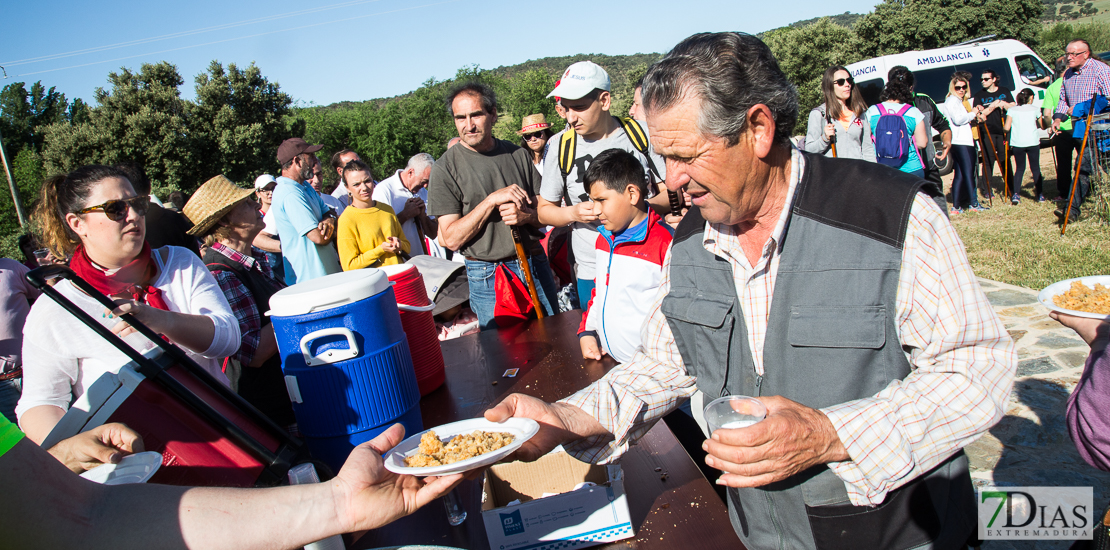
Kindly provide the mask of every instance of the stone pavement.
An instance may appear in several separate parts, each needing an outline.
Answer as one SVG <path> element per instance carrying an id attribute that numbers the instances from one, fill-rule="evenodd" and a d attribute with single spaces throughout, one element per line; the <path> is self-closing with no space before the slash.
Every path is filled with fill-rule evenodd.
<path id="1" fill-rule="evenodd" d="M 1110 498 L 1110 473 L 1095 469 L 1081 459 L 1068 435 L 1065 416 L 1067 399 L 1079 379 L 1089 348 L 1074 332 L 1048 317 L 1048 310 L 1037 302 L 1037 291 L 980 278 L 980 283 L 989 300 L 1016 342 L 1019 358 L 1017 377 L 1006 416 L 977 441 L 966 448 L 970 460 L 972 477 L 976 486 L 1094 486 L 1094 507 L 1101 514 Z M 1026 549 L 1067 549 L 1071 543 L 1060 541 L 989 541 L 982 548 L 989 550 Z"/>

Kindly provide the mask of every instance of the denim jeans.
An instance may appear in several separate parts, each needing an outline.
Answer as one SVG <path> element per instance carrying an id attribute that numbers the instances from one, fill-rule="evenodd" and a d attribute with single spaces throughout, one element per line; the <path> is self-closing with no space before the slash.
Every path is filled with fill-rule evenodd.
<path id="1" fill-rule="evenodd" d="M 979 206 L 978 198 L 975 187 L 976 168 L 975 157 L 975 150 L 973 146 L 953 144 L 950 153 L 955 162 L 952 195 L 953 208 L 959 209 Z"/>
<path id="2" fill-rule="evenodd" d="M 8 418 L 12 423 L 16 423 L 15 408 L 21 396 L 21 390 L 22 378 L 15 378 L 15 379 L 4 381 L 0 381 L 0 414 Z"/>
<path id="3" fill-rule="evenodd" d="M 470 295 L 470 308 L 478 316 L 480 331 L 497 328 L 494 318 L 494 308 L 496 299 L 495 276 L 498 263 L 465 259 Z M 551 304 L 557 303 L 557 291 L 552 273 L 546 255 L 536 254 L 529 258 L 529 263 L 540 301 L 546 316 L 555 314 Z M 518 259 L 503 263 L 525 282 Z"/>

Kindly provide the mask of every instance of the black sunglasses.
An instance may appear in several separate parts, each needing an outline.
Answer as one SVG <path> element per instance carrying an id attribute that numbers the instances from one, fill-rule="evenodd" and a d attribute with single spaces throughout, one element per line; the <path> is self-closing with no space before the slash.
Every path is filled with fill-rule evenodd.
<path id="1" fill-rule="evenodd" d="M 854 81 L 852 77 L 848 77 L 848 78 L 835 79 L 833 82 L 838 86 L 842 86 L 846 83 L 850 84 L 854 84 Z"/>
<path id="2" fill-rule="evenodd" d="M 536 132 L 521 135 L 523 139 L 527 141 L 534 139 L 540 139 L 544 137 L 544 131 Z"/>
<path id="3" fill-rule="evenodd" d="M 993 80 L 993 77 L 984 77 L 980 79 L 982 80 L 980 81 L 985 82 Z"/>
<path id="4" fill-rule="evenodd" d="M 957 85 L 953 86 L 954 91 L 955 90 L 964 90 L 968 88 L 968 86 L 966 85 Z"/>
<path id="5" fill-rule="evenodd" d="M 110 200 L 98 205 L 92 206 L 76 211 L 75 214 L 83 214 L 95 211 L 103 211 L 109 220 L 116 222 L 120 221 L 126 218 L 129 207 L 135 211 L 138 216 L 145 216 L 150 202 L 148 194 L 127 199 L 117 200 Z"/>

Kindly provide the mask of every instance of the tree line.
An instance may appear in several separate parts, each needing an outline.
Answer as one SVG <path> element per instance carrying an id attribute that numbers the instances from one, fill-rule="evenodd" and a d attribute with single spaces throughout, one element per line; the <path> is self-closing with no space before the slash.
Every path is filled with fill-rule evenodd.
<path id="1" fill-rule="evenodd" d="M 583 55 L 541 59 L 491 70 L 463 66 L 452 79 L 430 79 L 413 92 L 393 98 L 319 106 L 299 106 L 253 64 L 245 68 L 212 62 L 206 71 L 194 77 L 195 100 L 182 99 L 180 90 L 185 81 L 171 63 L 143 64 L 137 73 L 125 68 L 109 73 L 107 87 L 97 89 L 91 106 L 78 99 L 71 101 L 40 82 L 8 84 L 0 94 L 0 134 L 13 165 L 13 176 L 28 212 L 46 175 L 62 173 L 82 164 L 133 161 L 145 167 L 160 198 L 175 190 L 189 192 L 217 173 L 246 186 L 257 174 L 278 172 L 274 152 L 280 141 L 296 135 L 324 146 L 321 158 L 348 146 L 370 163 L 376 177 L 384 178 L 420 151 L 440 156 L 456 132 L 443 100 L 448 89 L 460 81 L 479 80 L 497 91 L 501 111 L 494 135 L 515 142 L 522 117 L 541 112 L 558 128 L 559 122 L 552 101 L 546 98 L 564 68 L 575 61 L 590 59 L 606 67 L 612 81 L 613 113 L 625 115 L 632 100 L 632 85 L 661 54 L 637 54 L 629 56 Z M 845 14 L 775 29 L 761 34 L 798 90 L 803 113 L 820 103 L 820 78 L 826 68 L 886 54 L 936 48 L 991 34 L 1025 42 L 1050 64 L 1062 54 L 1067 41 L 1075 36 L 1089 39 L 1095 52 L 1110 49 L 1110 26 L 1102 23 L 1043 25 L 1041 19 L 1046 3 L 1038 0 L 886 0 L 865 16 Z M 0 194 L 0 210 L 14 214 L 0 217 L 0 255 L 19 257 L 14 245 L 20 231 L 9 193 Z"/>

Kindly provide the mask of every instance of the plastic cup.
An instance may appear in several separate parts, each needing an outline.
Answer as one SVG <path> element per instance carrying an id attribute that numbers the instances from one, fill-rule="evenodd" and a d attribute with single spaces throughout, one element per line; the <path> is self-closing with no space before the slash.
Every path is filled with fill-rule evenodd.
<path id="1" fill-rule="evenodd" d="M 711 436 L 717 429 L 734 429 L 747 427 L 762 421 L 766 416 L 766 407 L 757 399 L 745 396 L 727 396 L 716 399 L 704 407 L 704 417 L 709 428 Z"/>
<path id="2" fill-rule="evenodd" d="M 45 248 L 33 250 L 33 253 L 37 263 L 41 266 L 43 265 L 47 265 L 50 263 L 48 259 L 49 255 L 49 249 Z"/>

